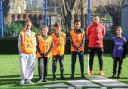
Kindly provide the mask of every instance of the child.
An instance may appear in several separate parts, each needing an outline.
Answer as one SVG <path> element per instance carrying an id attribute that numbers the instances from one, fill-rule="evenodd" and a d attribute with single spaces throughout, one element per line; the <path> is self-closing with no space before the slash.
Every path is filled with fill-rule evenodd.
<path id="1" fill-rule="evenodd" d="M 117 74 L 117 78 L 120 78 L 121 71 L 123 62 L 124 57 L 125 59 L 126 49 L 126 42 L 127 42 L 126 38 L 121 35 L 122 33 L 122 28 L 118 26 L 116 30 L 116 35 L 117 36 L 113 37 L 113 55 L 112 53 L 113 61 L 113 73 L 112 78 L 115 78 L 116 76 L 116 72 Z M 117 64 L 118 66 L 118 72 L 116 71 L 117 69 Z"/>
<path id="2" fill-rule="evenodd" d="M 28 21 L 27 21 L 24 28 L 20 33 L 18 40 L 18 45 L 20 57 L 20 63 L 21 71 L 20 69 L 21 73 L 21 78 L 20 85 L 24 85 L 25 83 L 29 84 L 33 84 L 31 80 L 33 77 L 35 63 L 36 53 L 36 38 L 35 33 L 31 31 L 32 23 L 30 20 Z"/>
<path id="3" fill-rule="evenodd" d="M 70 31 L 71 39 L 71 51 L 72 55 L 71 60 L 71 79 L 74 79 L 74 76 L 75 66 L 77 54 L 79 57 L 80 66 L 81 72 L 81 77 L 84 78 L 84 47 L 85 33 L 80 27 L 81 27 L 81 22 L 79 20 L 75 20 L 74 23 L 74 29 Z"/>
<path id="4" fill-rule="evenodd" d="M 53 80 L 56 80 L 56 76 L 55 72 L 56 74 L 57 61 L 59 61 L 60 67 L 61 77 L 60 75 L 61 79 L 65 79 L 63 73 L 64 75 L 64 51 L 66 40 L 66 34 L 61 31 L 61 27 L 59 23 L 55 23 L 55 32 L 51 34 L 52 40 L 53 38 L 54 47 L 52 49 L 52 55 L 53 59 L 52 62 L 52 66 Z"/>
<path id="5" fill-rule="evenodd" d="M 48 60 L 51 55 L 51 51 L 53 44 L 52 39 L 49 35 L 48 37 L 48 27 L 44 27 L 43 29 L 42 27 L 42 34 L 38 35 L 37 38 L 37 53 L 39 60 L 39 61 L 38 65 L 41 66 L 42 66 L 43 63 L 43 67 L 41 68 L 40 68 L 39 72 L 40 70 L 44 73 L 40 73 L 43 75 L 40 75 L 41 79 L 37 82 L 43 82 L 41 81 L 46 82 L 47 82 L 47 74 L 48 64 Z"/>

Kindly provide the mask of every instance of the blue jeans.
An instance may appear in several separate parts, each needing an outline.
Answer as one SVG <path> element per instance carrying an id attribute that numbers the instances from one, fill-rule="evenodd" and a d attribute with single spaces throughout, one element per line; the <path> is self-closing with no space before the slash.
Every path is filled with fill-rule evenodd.
<path id="1" fill-rule="evenodd" d="M 46 78 L 47 77 L 48 63 L 48 58 L 46 57 L 41 57 L 39 58 L 38 59 L 38 69 L 39 79 Z"/>
<path id="2" fill-rule="evenodd" d="M 55 55 L 57 56 L 53 56 L 52 65 L 52 69 L 53 77 L 55 75 L 57 66 L 57 61 L 59 60 L 60 69 L 61 75 L 62 76 L 63 76 L 64 68 L 64 55 Z"/>

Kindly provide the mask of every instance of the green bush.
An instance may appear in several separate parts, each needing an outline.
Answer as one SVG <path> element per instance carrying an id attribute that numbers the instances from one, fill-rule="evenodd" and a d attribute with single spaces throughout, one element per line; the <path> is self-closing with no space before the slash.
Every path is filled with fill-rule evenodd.
<path id="1" fill-rule="evenodd" d="M 34 26 L 32 28 L 33 33 L 34 31 L 36 35 L 37 34 L 40 33 L 40 29 L 38 27 Z"/>
<path id="2" fill-rule="evenodd" d="M 24 22 L 22 21 L 15 21 L 10 24 L 12 25 L 6 26 L 5 25 L 4 33 L 6 38 L 13 38 L 18 37 L 18 35 L 20 31 L 23 27 Z"/>
<path id="3" fill-rule="evenodd" d="M 6 26 L 5 27 L 4 31 L 5 37 L 6 38 L 17 38 L 20 32 L 23 28 L 24 24 L 24 21 L 15 21 L 10 24 L 12 25 Z M 39 27 L 34 26 L 32 27 L 32 31 L 34 31 L 37 35 L 39 32 Z"/>

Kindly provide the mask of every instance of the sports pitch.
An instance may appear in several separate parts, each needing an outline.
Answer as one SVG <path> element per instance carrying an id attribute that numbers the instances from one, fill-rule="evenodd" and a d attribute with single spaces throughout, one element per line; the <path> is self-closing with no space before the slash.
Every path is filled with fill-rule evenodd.
<path id="1" fill-rule="evenodd" d="M 48 82 L 44 83 L 37 83 L 38 79 L 38 74 L 37 65 L 38 61 L 36 59 L 36 63 L 34 73 L 34 77 L 32 81 L 35 83 L 33 85 L 29 85 L 21 86 L 19 85 L 20 77 L 19 55 L 0 55 L 0 88 L 3 89 L 7 88 L 8 89 L 20 89 L 22 88 L 33 89 L 31 88 L 35 89 L 39 88 L 40 89 L 47 89 L 43 86 L 50 84 L 63 83 L 70 86 L 70 84 L 66 81 L 70 81 L 71 63 L 71 55 L 65 55 L 64 60 L 64 74 L 66 79 L 64 80 L 60 80 L 60 78 L 59 63 L 57 67 L 57 73 L 56 71 L 57 76 L 57 80 L 55 81 L 52 80 L 52 68 L 51 63 L 52 65 L 52 59 L 49 59 L 48 70 Z M 105 54 L 104 57 L 104 69 L 105 77 L 111 78 L 110 77 L 112 76 L 113 60 L 109 54 Z M 128 60 L 127 56 L 124 60 L 121 76 L 121 78 L 119 79 L 113 79 L 128 84 Z M 93 71 L 94 75 L 92 76 L 98 76 L 99 72 L 99 69 L 98 60 L 96 56 L 94 59 Z M 76 64 L 75 71 L 75 75 L 76 79 L 74 80 L 80 80 L 80 69 L 79 62 L 77 59 Z M 87 58 L 88 58 L 86 54 L 85 53 L 84 60 L 84 64 L 85 77 L 88 78 L 89 76 L 87 74 L 87 68 L 88 62 Z M 59 87 L 58 89 L 60 89 Z"/>

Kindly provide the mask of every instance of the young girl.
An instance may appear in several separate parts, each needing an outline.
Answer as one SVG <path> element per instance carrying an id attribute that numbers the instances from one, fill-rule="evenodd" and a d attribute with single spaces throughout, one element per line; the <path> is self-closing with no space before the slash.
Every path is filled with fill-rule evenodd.
<path id="1" fill-rule="evenodd" d="M 38 35 L 37 38 L 37 55 L 39 59 L 38 66 L 41 67 L 39 71 L 39 72 L 43 72 L 41 74 L 43 75 L 40 75 L 41 79 L 37 82 L 43 82 L 41 81 L 46 82 L 47 82 L 47 76 L 48 62 L 49 57 L 51 57 L 51 51 L 53 44 L 52 39 L 49 35 L 48 37 L 48 27 L 43 27 L 45 28 L 42 28 L 41 32 L 42 30 L 42 34 Z"/>
<path id="2" fill-rule="evenodd" d="M 116 72 L 117 74 L 117 78 L 120 78 L 121 71 L 123 62 L 124 57 L 125 59 L 126 49 L 126 42 L 127 42 L 126 38 L 121 35 L 122 33 L 122 28 L 118 26 L 116 30 L 116 35 L 117 36 L 113 37 L 113 55 L 112 53 L 113 61 L 113 73 L 112 78 L 115 78 L 116 76 Z M 116 71 L 117 69 L 117 64 L 118 66 L 118 72 Z"/>
<path id="3" fill-rule="evenodd" d="M 30 20 L 28 21 L 26 21 L 24 29 L 20 32 L 18 40 L 18 46 L 20 57 L 20 64 L 21 78 L 20 85 L 24 85 L 25 83 L 29 84 L 33 84 L 31 80 L 32 80 L 34 72 L 35 61 L 36 55 L 36 38 L 35 33 L 31 31 L 32 23 Z"/>

